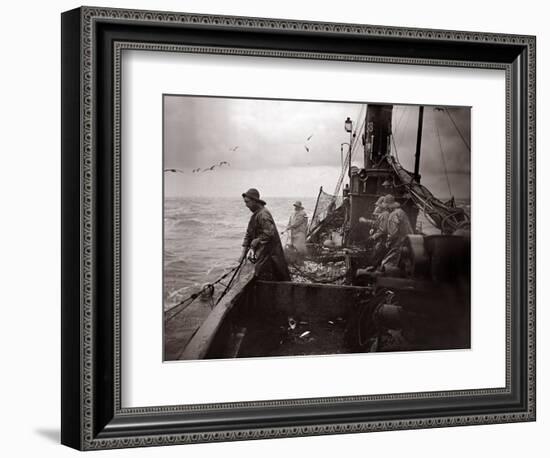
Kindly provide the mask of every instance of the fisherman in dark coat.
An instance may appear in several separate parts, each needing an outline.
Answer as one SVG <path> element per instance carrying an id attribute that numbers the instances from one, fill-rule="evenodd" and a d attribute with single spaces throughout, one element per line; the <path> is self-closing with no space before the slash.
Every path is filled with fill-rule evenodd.
<path id="1" fill-rule="evenodd" d="M 249 208 L 252 213 L 243 242 L 243 249 L 240 260 L 244 259 L 249 251 L 252 250 L 255 261 L 255 276 L 263 280 L 290 281 L 290 276 L 285 258 L 278 231 L 275 224 L 272 216 L 269 211 L 265 208 L 266 202 L 260 199 L 260 195 L 257 189 L 252 188 L 242 194 L 245 205 Z"/>

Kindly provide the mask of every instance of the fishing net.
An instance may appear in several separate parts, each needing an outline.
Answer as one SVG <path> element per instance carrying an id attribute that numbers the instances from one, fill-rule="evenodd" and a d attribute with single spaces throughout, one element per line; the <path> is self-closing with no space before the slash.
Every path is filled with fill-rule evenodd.
<path id="1" fill-rule="evenodd" d="M 309 225 L 308 234 L 310 234 L 322 225 L 325 220 L 337 209 L 342 205 L 343 200 L 342 196 L 337 196 L 324 192 L 321 187 L 317 200 L 316 206 Z"/>
<path id="2" fill-rule="evenodd" d="M 443 202 L 438 199 L 424 186 L 414 180 L 412 174 L 403 168 L 395 158 L 389 157 L 390 163 L 401 183 L 405 188 L 417 207 L 422 211 L 430 222 L 444 233 L 449 234 L 457 230 L 470 228 L 470 220 L 469 216 L 464 209 L 456 207 L 452 198 L 449 202 Z"/>
<path id="3" fill-rule="evenodd" d="M 301 256 L 290 256 L 286 252 L 289 263 L 289 268 L 293 282 L 342 284 L 346 283 L 347 270 L 343 255 L 338 249 L 333 239 L 335 235 L 342 233 L 345 217 L 345 209 L 343 203 L 343 197 L 334 195 L 324 192 L 321 187 L 317 200 L 314 212 L 308 228 L 308 253 L 305 259 Z M 338 246 L 342 246 L 341 236 Z M 330 241 L 331 245 L 325 246 Z"/>
<path id="4" fill-rule="evenodd" d="M 289 270 L 293 281 L 299 283 L 317 283 L 340 284 L 344 284 L 347 276 L 347 267 L 344 260 L 326 262 L 322 262 L 322 260 L 307 260 L 300 264 L 296 263 L 289 263 Z"/>

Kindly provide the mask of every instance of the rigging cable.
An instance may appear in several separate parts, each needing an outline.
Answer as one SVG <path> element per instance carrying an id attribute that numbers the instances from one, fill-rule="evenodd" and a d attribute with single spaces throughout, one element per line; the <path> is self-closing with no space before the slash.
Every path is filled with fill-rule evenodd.
<path id="1" fill-rule="evenodd" d="M 359 143 L 360 142 L 355 142 L 353 143 L 352 154 L 352 161 L 353 159 L 353 155 L 354 155 L 357 148 L 357 146 Z M 361 133 L 364 129 L 365 123 L 365 119 L 363 119 L 362 123 L 359 129 L 359 135 L 361 135 Z M 356 134 L 357 133 L 354 133 L 354 138 Z"/>
<path id="2" fill-rule="evenodd" d="M 167 314 L 172 310 L 183 305 L 179 310 L 171 315 L 166 317 L 166 321 L 172 320 L 184 310 L 191 305 L 192 302 L 203 293 L 208 290 L 212 290 L 216 284 L 220 283 L 233 272 L 234 274 L 223 294 L 228 290 L 227 288 L 231 285 L 231 281 L 235 277 L 235 273 L 239 271 L 245 261 L 242 259 L 238 266 L 231 269 L 213 282 L 205 285 L 197 292 L 184 299 L 165 312 Z"/>
<path id="3" fill-rule="evenodd" d="M 470 146 L 466 140 L 464 136 L 461 132 L 450 113 L 447 107 L 445 107 L 445 111 L 450 119 L 460 137 L 467 148 L 469 152 L 470 151 L 471 152 Z"/>
<path id="4" fill-rule="evenodd" d="M 406 113 L 405 120 L 403 126 L 403 132 L 406 132 L 406 129 L 409 123 L 412 116 L 412 110 L 406 110 L 405 108 L 404 112 Z M 400 141 L 399 143 L 401 144 L 402 142 Z M 397 151 L 397 146 L 396 149 Z"/>
<path id="5" fill-rule="evenodd" d="M 218 304 L 231 288 L 233 282 L 235 278 L 240 270 L 242 266 L 245 261 L 246 257 L 243 257 L 240 261 L 239 265 L 234 269 L 234 272 L 227 286 L 219 297 L 217 301 L 216 300 L 216 305 Z"/>
<path id="6" fill-rule="evenodd" d="M 396 135 L 399 130 L 400 125 L 401 127 L 401 123 L 407 111 L 406 107 L 403 107 L 402 110 L 401 115 L 396 124 L 395 133 L 396 133 Z M 396 109 L 397 111 L 397 108 Z"/>
<path id="7" fill-rule="evenodd" d="M 445 204 L 437 199 L 430 191 L 423 186 L 415 183 L 412 179 L 408 182 L 404 180 L 399 171 L 407 172 L 393 157 L 390 162 L 392 167 L 414 202 L 418 208 L 422 210 L 427 220 L 435 227 L 439 228 L 443 231 L 452 232 L 458 229 L 462 229 L 467 228 L 470 224 L 470 216 L 461 208 L 450 208 Z"/>
<path id="8" fill-rule="evenodd" d="M 363 112 L 363 108 L 367 108 L 367 105 L 364 105 L 359 114 L 359 118 L 357 118 L 362 120 L 359 129 L 356 128 L 353 134 L 353 138 L 354 140 L 351 149 L 351 158 L 350 162 L 351 162 L 360 142 L 355 141 L 358 136 L 360 137 L 365 125 L 366 117 L 366 112 L 364 117 L 363 115 L 362 117 Z"/>
<path id="9" fill-rule="evenodd" d="M 352 137 L 352 145 L 350 145 L 351 155 L 351 160 L 353 160 L 353 156 L 355 153 L 355 151 L 359 142 L 356 141 L 358 134 L 361 135 L 361 130 L 362 132 L 365 121 L 366 115 L 366 112 L 364 117 L 363 115 L 363 110 L 366 109 L 367 105 L 362 105 L 362 106 L 357 119 L 362 121 L 358 132 L 357 127 L 355 128 Z M 356 125 L 357 126 L 357 122 Z"/>
<path id="10" fill-rule="evenodd" d="M 453 195 L 451 187 L 447 169 L 444 153 L 442 146 L 441 138 L 438 125 L 437 124 L 437 117 L 434 116 L 433 120 L 433 124 L 438 140 L 441 156 L 444 170 L 450 196 L 452 197 Z"/>
<path id="11" fill-rule="evenodd" d="M 397 135 L 401 122 L 402 121 L 406 111 L 405 107 L 403 107 L 399 118 L 397 122 L 396 121 L 395 134 L 393 130 L 394 129 L 390 129 L 390 133 L 392 141 L 392 142 L 394 146 L 395 155 L 398 161 L 399 161 L 398 153 L 396 144 L 395 139 L 395 135 Z M 397 108 L 396 106 L 396 110 L 397 112 Z M 391 150 L 390 153 L 391 155 Z"/>
<path id="12" fill-rule="evenodd" d="M 342 170 L 337 182 L 334 193 L 334 199 L 336 199 L 340 192 L 343 181 L 345 174 L 345 166 Z M 353 151 L 358 143 L 359 142 L 353 142 L 353 147 L 349 148 L 345 159 L 344 164 L 349 164 L 350 160 L 350 153 L 353 159 Z M 359 130 L 359 135 L 363 129 L 365 123 L 366 115 Z M 363 109 L 363 107 L 360 112 L 361 116 Z M 355 132 L 357 136 L 357 129 Z"/>
<path id="13" fill-rule="evenodd" d="M 399 162 L 399 159 L 398 152 L 395 140 L 395 136 L 391 130 L 390 133 L 392 141 L 394 147 L 395 155 L 396 160 Z"/>

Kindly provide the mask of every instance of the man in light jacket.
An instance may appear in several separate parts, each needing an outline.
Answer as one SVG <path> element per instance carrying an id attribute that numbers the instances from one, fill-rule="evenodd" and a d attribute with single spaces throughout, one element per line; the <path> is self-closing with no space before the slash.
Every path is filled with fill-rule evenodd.
<path id="1" fill-rule="evenodd" d="M 393 195 L 389 194 L 384 197 L 384 203 L 389 209 L 390 213 L 388 217 L 388 246 L 394 247 L 401 244 L 407 236 L 414 233 L 408 216 L 402 208 L 399 202 L 395 201 Z"/>
<path id="2" fill-rule="evenodd" d="M 297 201 L 293 204 L 294 208 L 294 213 L 290 216 L 288 224 L 284 232 L 290 231 L 291 245 L 296 249 L 299 254 L 306 254 L 306 236 L 308 221 L 308 217 L 302 205 L 301 201 Z"/>

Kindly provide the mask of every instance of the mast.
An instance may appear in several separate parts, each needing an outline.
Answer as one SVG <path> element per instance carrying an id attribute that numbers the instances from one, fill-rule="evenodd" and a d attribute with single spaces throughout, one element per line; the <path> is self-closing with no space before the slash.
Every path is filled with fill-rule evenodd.
<path id="1" fill-rule="evenodd" d="M 424 106 L 420 106 L 419 109 L 418 125 L 417 136 L 416 150 L 415 155 L 414 178 L 415 181 L 420 182 L 419 168 L 420 162 L 421 144 L 423 121 Z"/>

